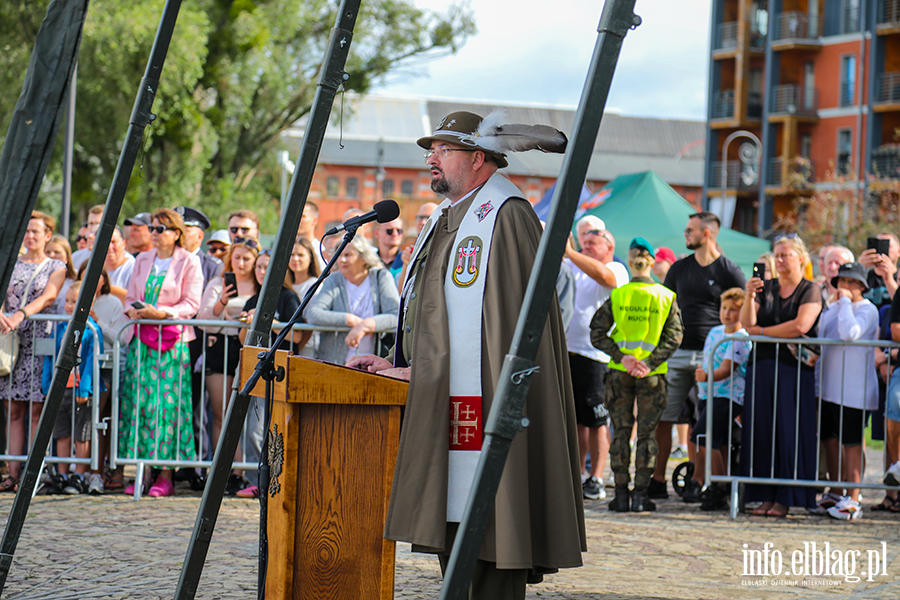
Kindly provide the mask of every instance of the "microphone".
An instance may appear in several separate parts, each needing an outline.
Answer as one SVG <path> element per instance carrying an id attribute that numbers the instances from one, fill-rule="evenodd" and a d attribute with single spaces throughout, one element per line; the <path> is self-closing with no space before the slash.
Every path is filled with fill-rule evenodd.
<path id="1" fill-rule="evenodd" d="M 349 219 L 341 225 L 332 228 L 325 233 L 325 236 L 333 235 L 352 227 L 356 228 L 364 224 L 377 220 L 378 223 L 386 223 L 394 220 L 398 218 L 400 214 L 400 210 L 398 204 L 392 200 L 384 200 L 375 204 L 372 211 Z"/>

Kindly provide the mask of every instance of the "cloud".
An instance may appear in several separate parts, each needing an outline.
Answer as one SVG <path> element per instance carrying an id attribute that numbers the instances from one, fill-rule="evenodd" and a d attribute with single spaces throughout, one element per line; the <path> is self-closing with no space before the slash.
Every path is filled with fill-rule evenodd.
<path id="1" fill-rule="evenodd" d="M 575 106 L 580 99 L 596 42 L 602 4 L 583 0 L 519 0 L 514 5 L 488 0 L 471 1 L 479 31 L 458 54 L 416 67 L 414 71 L 426 74 L 421 77 L 410 77 L 408 72 L 394 78 L 378 92 L 384 94 L 407 94 L 454 99 Z M 623 43 L 607 106 L 616 106 L 629 115 L 703 119 L 706 113 L 710 0 L 637 0 L 635 12 L 642 17 L 642 25 L 627 35 Z M 419 5 L 427 8 L 434 5 L 426 0 L 418 0 Z"/>

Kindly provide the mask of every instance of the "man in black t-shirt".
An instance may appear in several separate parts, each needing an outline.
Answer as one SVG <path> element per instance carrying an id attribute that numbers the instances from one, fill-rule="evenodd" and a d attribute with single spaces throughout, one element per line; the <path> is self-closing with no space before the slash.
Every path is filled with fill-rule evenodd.
<path id="1" fill-rule="evenodd" d="M 702 363 L 704 343 L 709 330 L 719 324 L 720 296 L 724 291 L 734 287 L 745 288 L 746 280 L 738 266 L 718 251 L 716 241 L 720 228 L 719 218 L 712 212 L 701 212 L 690 215 L 684 234 L 686 246 L 693 254 L 675 262 L 666 275 L 663 285 L 676 293 L 676 301 L 681 312 L 684 334 L 680 347 L 669 360 L 667 377 L 668 401 L 657 428 L 658 456 L 668 458 L 672 443 L 672 423 L 688 422 L 681 413 L 688 395 L 695 384 L 694 372 Z M 651 498 L 667 498 L 665 478 L 666 460 L 659 460 L 648 491 Z M 684 498 L 699 502 L 699 485 L 689 482 Z M 697 464 L 694 445 L 689 443 L 689 458 Z M 695 482 L 703 478 L 702 465 L 698 465 L 699 477 L 695 476 Z"/>

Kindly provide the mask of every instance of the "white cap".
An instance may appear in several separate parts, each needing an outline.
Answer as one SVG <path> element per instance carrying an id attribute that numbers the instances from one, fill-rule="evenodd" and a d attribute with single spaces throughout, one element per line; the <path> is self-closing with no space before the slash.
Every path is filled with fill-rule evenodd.
<path id="1" fill-rule="evenodd" d="M 211 242 L 218 242 L 227 245 L 231 245 L 231 239 L 227 230 L 223 229 L 219 229 L 207 240 L 207 244 Z"/>

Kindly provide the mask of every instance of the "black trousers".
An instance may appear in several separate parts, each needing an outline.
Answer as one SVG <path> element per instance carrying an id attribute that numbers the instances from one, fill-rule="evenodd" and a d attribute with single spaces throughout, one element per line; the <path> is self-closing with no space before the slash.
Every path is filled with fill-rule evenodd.
<path id="1" fill-rule="evenodd" d="M 525 588 L 529 569 L 497 569 L 496 563 L 485 561 L 479 559 L 476 564 L 467 596 L 468 600 L 525 600 Z M 451 548 L 458 528 L 458 523 L 447 523 L 447 530 L 448 548 Z M 445 573 L 450 557 L 450 553 L 438 554 L 442 575 Z"/>

